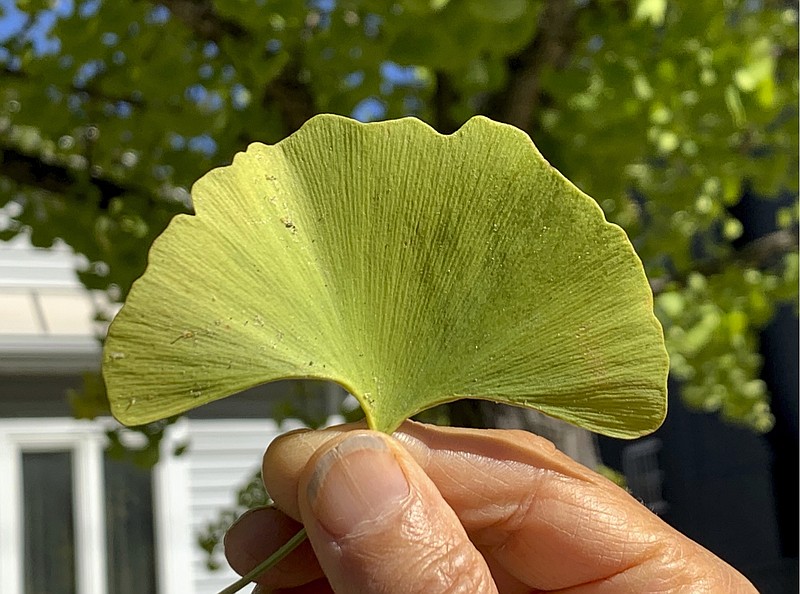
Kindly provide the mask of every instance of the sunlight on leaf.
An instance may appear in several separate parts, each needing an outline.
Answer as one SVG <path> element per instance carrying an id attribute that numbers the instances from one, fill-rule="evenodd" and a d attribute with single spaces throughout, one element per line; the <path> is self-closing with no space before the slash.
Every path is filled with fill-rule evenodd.
<path id="1" fill-rule="evenodd" d="M 667 0 L 639 0 L 635 10 L 634 21 L 649 21 L 652 26 L 659 27 L 664 24 L 667 7 Z"/>
<path id="2" fill-rule="evenodd" d="M 661 328 L 653 314 L 651 293 L 641 265 L 622 229 L 606 222 L 598 205 L 547 164 L 524 132 L 477 116 L 452 135 L 444 137 L 414 118 L 365 125 L 336 115 L 315 116 L 299 131 L 273 147 L 254 143 L 229 166 L 211 171 L 196 183 L 192 192 L 196 215 L 178 215 L 151 248 L 148 267 L 110 328 L 104 351 L 104 372 L 113 413 L 124 424 L 139 424 L 176 414 L 259 384 L 285 378 L 318 378 L 339 383 L 360 401 L 371 427 L 390 432 L 411 415 L 438 404 L 462 398 L 479 398 L 533 408 L 610 436 L 634 437 L 656 429 L 665 415 L 667 362 Z"/>

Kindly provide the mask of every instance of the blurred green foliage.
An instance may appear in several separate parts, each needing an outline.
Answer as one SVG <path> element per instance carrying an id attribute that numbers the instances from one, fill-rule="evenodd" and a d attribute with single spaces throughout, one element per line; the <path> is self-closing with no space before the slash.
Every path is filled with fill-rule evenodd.
<path id="1" fill-rule="evenodd" d="M 277 142 L 317 112 L 333 112 L 368 120 L 416 115 L 443 132 L 452 132 L 470 116 L 481 113 L 527 130 L 547 159 L 600 203 L 609 218 L 626 228 L 644 262 L 655 292 L 658 315 L 664 324 L 674 376 L 682 380 L 687 403 L 765 432 L 772 424 L 766 389 L 759 379 L 758 333 L 781 302 L 797 302 L 798 14 L 796 3 L 765 0 L 438 0 L 273 0 L 61 1 L 0 2 L 0 202 L 6 215 L 0 234 L 3 240 L 27 230 L 36 245 L 47 246 L 60 237 L 92 263 L 80 276 L 85 285 L 121 300 L 145 265 L 147 247 L 175 213 L 190 210 L 190 184 L 210 168 L 227 162 L 251 141 Z M 776 232 L 761 239 L 763 251 L 740 245 L 744 226 L 731 211 L 746 192 L 768 199 L 781 195 L 793 205 L 778 212 Z M 102 386 L 89 381 L 85 395 L 72 394 L 77 412 L 85 417 L 103 412 Z"/>

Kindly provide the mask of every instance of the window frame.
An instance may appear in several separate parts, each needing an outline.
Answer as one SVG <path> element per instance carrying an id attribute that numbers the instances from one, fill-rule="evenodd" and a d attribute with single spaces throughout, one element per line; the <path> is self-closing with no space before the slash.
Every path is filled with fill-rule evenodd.
<path id="1" fill-rule="evenodd" d="M 112 419 L 80 420 L 65 418 L 18 418 L 0 420 L 0 477 L 8 477 L 0 482 L 0 579 L 4 594 L 24 594 L 24 542 L 22 476 L 22 452 L 71 452 L 73 462 L 72 493 L 74 503 L 76 594 L 107 594 L 108 586 L 103 459 L 107 441 L 105 431 L 115 423 Z M 187 460 L 172 455 L 173 449 L 187 437 L 188 425 L 180 421 L 169 428 L 161 445 L 161 461 L 153 469 L 153 490 L 154 534 L 156 553 L 156 594 L 187 594 L 187 572 L 191 564 L 191 535 L 188 505 L 189 480 Z"/>

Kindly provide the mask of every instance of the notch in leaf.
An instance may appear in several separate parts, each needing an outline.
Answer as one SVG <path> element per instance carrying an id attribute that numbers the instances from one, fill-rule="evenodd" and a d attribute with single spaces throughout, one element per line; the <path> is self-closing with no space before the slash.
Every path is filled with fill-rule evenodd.
<path id="1" fill-rule="evenodd" d="M 213 170 L 193 185 L 194 215 L 178 215 L 151 248 L 148 267 L 110 328 L 104 351 L 104 372 L 113 414 L 124 424 L 139 424 L 170 416 L 259 384 L 285 378 L 317 378 L 339 383 L 361 402 L 370 427 L 390 433 L 405 419 L 431 406 L 462 398 L 478 398 L 533 408 L 604 434 L 629 438 L 653 431 L 666 413 L 667 357 L 644 270 L 622 229 L 607 222 L 597 204 L 551 167 L 521 130 L 480 117 L 473 118 L 451 136 L 442 136 L 415 118 L 368 124 L 323 114 L 274 147 L 254 143 L 229 166 Z"/>

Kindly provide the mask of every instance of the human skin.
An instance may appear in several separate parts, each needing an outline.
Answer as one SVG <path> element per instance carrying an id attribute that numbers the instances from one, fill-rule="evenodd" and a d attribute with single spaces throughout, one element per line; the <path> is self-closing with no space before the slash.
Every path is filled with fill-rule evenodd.
<path id="1" fill-rule="evenodd" d="M 278 437 L 266 451 L 263 467 L 264 482 L 277 507 L 250 511 L 231 527 L 224 542 L 229 564 L 242 575 L 271 554 L 304 524 L 310 539 L 257 581 L 259 593 L 416 594 L 494 593 L 507 594 L 550 592 L 577 594 L 756 593 L 755 588 L 733 568 L 659 519 L 622 489 L 558 451 L 549 441 L 525 431 L 446 428 L 407 422 L 390 437 L 353 424 L 318 431 L 300 430 Z"/>

